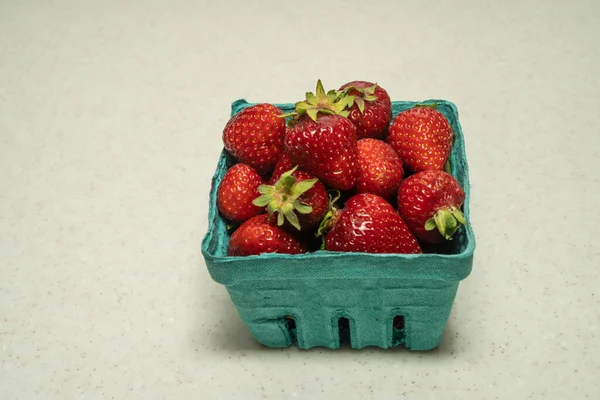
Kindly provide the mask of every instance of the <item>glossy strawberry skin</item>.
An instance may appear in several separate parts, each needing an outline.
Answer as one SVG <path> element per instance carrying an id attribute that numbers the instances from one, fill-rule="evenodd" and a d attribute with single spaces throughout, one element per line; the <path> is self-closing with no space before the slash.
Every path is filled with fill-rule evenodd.
<path id="1" fill-rule="evenodd" d="M 387 140 L 400 157 L 404 165 L 409 171 L 416 172 L 433 169 L 442 170 L 448 158 L 452 145 L 452 130 L 446 117 L 435 109 L 427 107 L 416 107 L 398 114 L 392 123 Z"/>
<path id="2" fill-rule="evenodd" d="M 365 193 L 354 196 L 347 201 L 344 208 L 335 221 L 332 228 L 327 234 L 325 240 L 325 249 L 332 251 L 378 253 L 421 254 L 422 250 L 418 242 L 405 223 L 393 207 L 380 196 Z"/>
<path id="3" fill-rule="evenodd" d="M 371 193 L 379 195 L 388 201 L 394 201 L 399 187 L 403 179 L 403 168 L 401 160 L 391 146 L 381 140 L 366 138 L 358 141 L 358 160 L 360 168 L 360 174 L 357 185 L 357 191 L 360 193 Z"/>
<path id="4" fill-rule="evenodd" d="M 398 192 L 398 202 L 399 212 L 415 235 L 420 240 L 424 243 L 440 243 L 446 241 L 437 230 L 425 230 L 425 222 L 434 216 L 439 209 L 453 207 L 460 208 L 464 202 L 465 198 L 464 190 L 453 176 L 443 171 L 435 170 L 428 170 L 413 175 L 407 178 L 401 185 Z"/>
<path id="5" fill-rule="evenodd" d="M 280 157 L 276 164 L 271 177 L 268 184 L 274 184 L 280 178 L 282 174 L 296 166 L 297 165 L 293 164 L 288 155 L 284 151 Z"/>
<path id="6" fill-rule="evenodd" d="M 222 137 L 225 149 L 240 161 L 255 168 L 259 174 L 264 175 L 270 172 L 279 158 L 282 151 L 285 128 L 285 119 L 278 116 L 283 112 L 274 105 L 264 103 L 248 107 L 232 117 L 225 126 Z"/>
<path id="7" fill-rule="evenodd" d="M 339 115 L 319 115 L 317 122 L 306 116 L 300 118 L 296 124 L 288 128 L 284 141 L 284 148 L 293 163 L 297 165 L 303 170 L 317 176 L 319 180 L 335 189 L 346 190 L 355 186 L 359 174 L 357 141 L 356 136 L 356 129 L 350 120 Z"/>
<path id="8" fill-rule="evenodd" d="M 227 171 L 220 184 L 217 191 L 217 207 L 221 214 L 227 219 L 234 222 L 242 222 L 260 214 L 265 213 L 265 209 L 252 204 L 252 201 L 260 195 L 258 188 L 263 182 L 259 174 L 251 167 L 245 164 L 238 163 L 233 166 Z"/>
<path id="9" fill-rule="evenodd" d="M 302 232 L 314 230 L 318 226 L 329 207 L 329 197 L 325 186 L 318 180 L 313 187 L 301 195 L 298 199 L 303 203 L 312 207 L 312 212 L 308 214 L 297 213 Z M 277 164 L 270 180 L 269 184 L 273 185 L 281 176 L 285 172 L 295 167 L 288 156 L 284 154 Z M 298 169 L 291 174 L 296 178 L 296 182 L 300 182 L 306 180 L 315 178 L 315 176 L 302 170 Z M 286 222 L 283 226 L 293 232 L 298 230 Z"/>
<path id="10" fill-rule="evenodd" d="M 363 112 L 361 113 L 356 103 L 349 109 L 350 113 L 348 117 L 356 127 L 358 139 L 367 138 L 383 138 L 387 135 L 392 115 L 391 99 L 386 90 L 378 85 L 375 89 L 374 95 L 377 99 L 371 102 L 366 100 Z M 347 83 L 340 87 L 340 91 L 350 86 L 353 86 L 361 89 L 371 87 L 375 84 L 365 81 L 353 81 Z M 349 94 L 355 96 L 362 96 L 358 91 L 350 91 Z"/>
<path id="11" fill-rule="evenodd" d="M 268 215 L 264 214 L 252 218 L 243 223 L 238 229 L 234 231 L 230 238 L 228 252 L 228 256 L 243 256 L 258 255 L 264 253 L 298 254 L 308 252 L 307 246 L 296 237 L 284 229 L 269 221 Z"/>

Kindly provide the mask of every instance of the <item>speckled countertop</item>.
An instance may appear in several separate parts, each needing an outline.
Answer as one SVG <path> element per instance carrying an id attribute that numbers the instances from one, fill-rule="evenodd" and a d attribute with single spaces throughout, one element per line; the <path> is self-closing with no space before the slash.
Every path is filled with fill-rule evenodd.
<path id="1" fill-rule="evenodd" d="M 308 2 L 303 8 L 288 2 L 115 1 L 26 1 L 0 2 L 0 398 L 5 399 L 390 399 L 404 396 L 417 399 L 600 399 L 600 260 L 599 253 L 600 86 L 599 73 L 600 2 L 585 1 L 427 2 Z M 220 133 L 228 117 L 230 101 L 243 97 L 251 101 L 292 102 L 311 89 L 318 77 L 330 88 L 355 78 L 378 81 L 397 100 L 449 99 L 458 105 L 471 169 L 473 222 L 478 245 L 472 274 L 461 284 L 441 347 L 431 352 L 364 350 L 268 350 L 257 344 L 242 324 L 224 289 L 209 278 L 199 249 L 206 228 L 209 181 L 221 148 Z"/>

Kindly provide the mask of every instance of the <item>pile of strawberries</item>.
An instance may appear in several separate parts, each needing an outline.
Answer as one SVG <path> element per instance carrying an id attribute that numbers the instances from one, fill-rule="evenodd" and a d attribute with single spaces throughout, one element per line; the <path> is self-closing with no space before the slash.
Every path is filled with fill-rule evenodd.
<path id="1" fill-rule="evenodd" d="M 219 211 L 233 230 L 229 241 L 228 256 L 242 256 L 275 253 L 299 254 L 322 249 L 330 251 L 380 253 L 419 253 L 436 250 L 436 246 L 448 241 L 466 221 L 461 210 L 466 195 L 455 178 L 448 171 L 448 159 L 453 143 L 453 132 L 446 117 L 431 106 L 418 106 L 400 113 L 392 120 L 391 100 L 387 92 L 379 85 L 363 81 L 350 82 L 335 90 L 325 91 L 319 80 L 315 93 L 306 93 L 306 100 L 296 103 L 294 112 L 287 114 L 272 104 L 258 104 L 244 109 L 229 120 L 223 131 L 224 148 L 237 162 L 227 171 L 218 188 L 217 203 Z"/>

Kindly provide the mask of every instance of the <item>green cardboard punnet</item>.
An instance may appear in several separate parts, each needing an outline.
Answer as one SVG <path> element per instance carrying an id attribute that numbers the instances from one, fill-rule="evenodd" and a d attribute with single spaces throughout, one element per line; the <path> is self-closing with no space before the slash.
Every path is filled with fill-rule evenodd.
<path id="1" fill-rule="evenodd" d="M 225 221 L 219 214 L 216 204 L 216 192 L 220 182 L 232 161 L 223 150 L 211 183 L 208 229 L 202 243 L 202 253 L 211 277 L 226 288 L 240 316 L 256 340 L 268 347 L 285 347 L 295 344 L 304 349 L 319 346 L 335 349 L 340 347 L 340 337 L 348 340 L 353 348 L 372 346 L 389 348 L 400 345 L 413 350 L 431 350 L 439 345 L 461 280 L 465 279 L 471 272 L 475 247 L 475 239 L 469 216 L 470 187 L 464 139 L 455 104 L 444 100 L 429 100 L 422 102 L 392 101 L 393 116 L 418 104 L 436 104 L 438 110 L 447 117 L 456 136 L 450 157 L 451 171 L 465 190 L 464 214 L 468 224 L 456 233 L 449 250 L 441 254 L 402 255 L 393 254 L 340 253 L 325 251 L 296 255 L 272 254 L 243 257 L 227 257 L 228 235 Z M 232 104 L 231 116 L 254 104 L 239 99 Z M 276 104 L 285 112 L 292 112 L 294 104 Z"/>

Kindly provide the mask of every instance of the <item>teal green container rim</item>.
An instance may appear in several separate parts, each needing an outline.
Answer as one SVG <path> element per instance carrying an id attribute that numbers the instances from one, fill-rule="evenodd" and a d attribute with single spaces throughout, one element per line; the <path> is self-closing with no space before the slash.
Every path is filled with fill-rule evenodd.
<path id="1" fill-rule="evenodd" d="M 459 254 L 376 254 L 349 252 L 334 252 L 323 250 L 305 254 L 293 255 L 272 253 L 244 257 L 220 255 L 215 251 L 229 239 L 218 234 L 217 225 L 225 223 L 218 211 L 216 204 L 216 193 L 219 183 L 227 168 L 228 156 L 223 149 L 211 181 L 210 200 L 207 231 L 202 241 L 202 253 L 211 276 L 216 282 L 226 285 L 231 285 L 241 281 L 250 281 L 260 279 L 313 279 L 350 278 L 363 279 L 367 276 L 373 278 L 433 279 L 448 281 L 457 281 L 465 279 L 471 272 L 473 255 L 476 247 L 475 237 L 470 218 L 470 185 L 464 138 L 458 116 L 458 111 L 455 104 L 447 100 L 432 99 L 424 101 L 393 101 L 392 105 L 407 109 L 419 104 L 438 104 L 438 109 L 444 108 L 453 114 L 451 124 L 456 136 L 450 160 L 464 160 L 459 180 L 466 194 L 463 210 L 466 220 L 466 246 Z M 242 98 L 232 103 L 231 116 L 256 103 L 249 103 Z M 294 104 L 274 104 L 286 112 L 294 109 Z M 345 268 L 344 261 L 352 262 L 352 268 Z M 455 163 L 452 163 L 452 172 L 456 177 Z M 286 261 L 279 264 L 278 260 Z M 324 262 L 328 268 L 323 268 Z"/>

